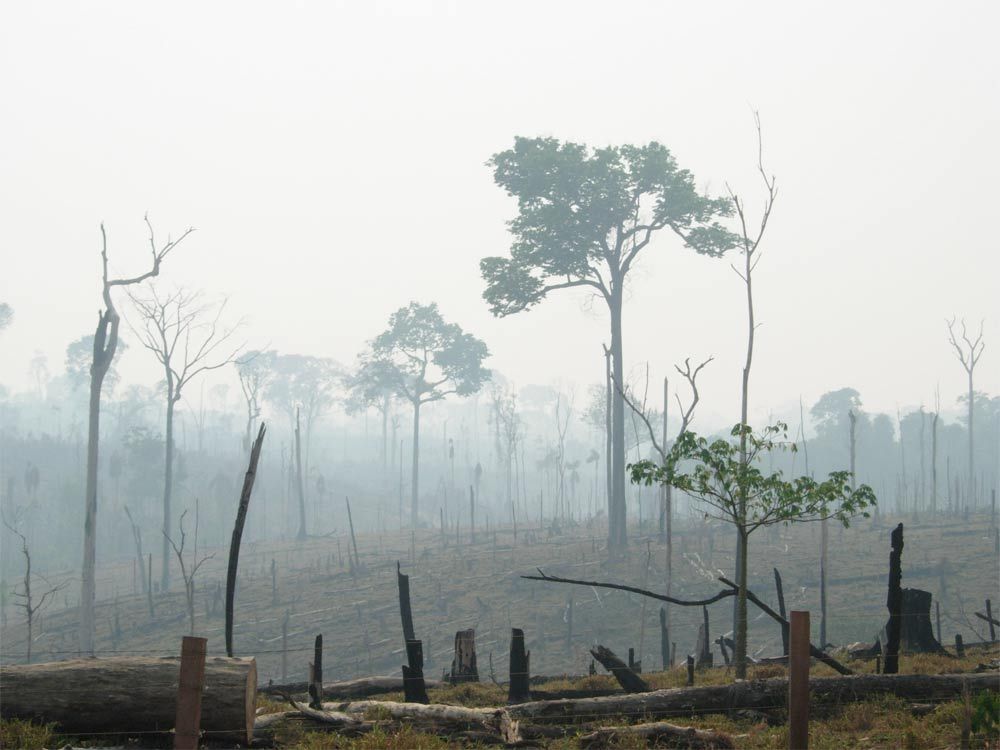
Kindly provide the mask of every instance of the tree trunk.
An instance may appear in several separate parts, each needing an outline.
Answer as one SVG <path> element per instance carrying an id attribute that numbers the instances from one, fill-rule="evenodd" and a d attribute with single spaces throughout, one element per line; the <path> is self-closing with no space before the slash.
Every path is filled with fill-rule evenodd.
<path id="1" fill-rule="evenodd" d="M 411 475 L 411 528 L 417 528 L 419 510 L 418 506 L 419 486 L 419 430 L 421 402 L 416 399 L 413 403 L 414 413 L 413 428 L 412 468 Z"/>
<path id="2" fill-rule="evenodd" d="M 611 350 L 605 347 L 606 383 L 605 414 L 605 448 L 607 504 L 609 531 L 608 543 L 610 550 L 613 545 L 614 510 L 613 475 L 612 465 L 613 461 L 612 440 L 612 392 L 611 369 Z"/>
<path id="3" fill-rule="evenodd" d="M 613 377 L 612 402 L 612 507 L 614 512 L 613 523 L 609 529 L 609 552 L 616 554 L 625 553 L 627 546 L 627 523 L 625 483 L 625 406 L 622 391 L 625 387 L 623 371 L 622 310 L 622 291 L 619 283 L 613 288 L 610 305 L 611 321 L 611 353 Z"/>
<path id="4" fill-rule="evenodd" d="M 746 679 L 747 669 L 747 565 L 745 564 L 748 544 L 748 535 L 742 526 L 737 526 L 738 548 L 742 563 L 738 568 L 739 575 L 736 607 L 737 611 L 737 622 L 734 659 L 735 663 L 735 675 L 737 679 Z"/>
<path id="5" fill-rule="evenodd" d="M 296 483 L 299 502 L 299 527 L 297 538 L 300 541 L 305 540 L 307 535 L 306 526 L 305 503 L 305 498 L 302 474 L 300 417 L 299 410 L 297 407 L 296 412 L 296 419 L 294 435 L 295 439 Z"/>
<path id="6" fill-rule="evenodd" d="M 95 733 L 170 732 L 174 726 L 180 664 L 180 657 L 117 657 L 104 659 L 84 659 L 0 668 L 0 710 L 4 719 L 17 718 L 56 723 L 60 731 L 69 735 Z M 243 744 L 253 735 L 257 674 L 255 659 L 213 657 L 206 660 L 202 707 L 202 730 L 217 736 L 221 733 Z"/>
<path id="7" fill-rule="evenodd" d="M 968 368 L 968 379 L 969 383 L 968 396 L 968 424 L 969 446 L 969 479 L 966 503 L 975 505 L 975 487 L 974 460 L 974 424 L 973 426 L 974 414 L 973 365 Z"/>
<path id="8" fill-rule="evenodd" d="M 162 567 L 161 574 L 160 591 L 165 592 L 169 589 L 170 575 L 170 549 L 168 539 L 171 526 L 171 510 L 174 444 L 173 443 L 173 426 L 176 397 L 173 392 L 172 379 L 168 377 L 168 390 L 166 412 L 166 418 L 163 511 L 163 532 L 161 562 Z"/>
<path id="9" fill-rule="evenodd" d="M 108 324 L 108 318 L 102 314 L 95 335 L 95 348 L 91 374 L 89 405 L 88 441 L 84 530 L 84 547 L 81 580 L 79 643 L 81 653 L 94 655 L 94 647 L 96 583 L 95 579 L 96 549 L 97 487 L 100 427 L 100 399 L 103 382 L 109 363 L 104 361 L 104 354 L 98 352 L 98 343 L 105 340 Z"/>

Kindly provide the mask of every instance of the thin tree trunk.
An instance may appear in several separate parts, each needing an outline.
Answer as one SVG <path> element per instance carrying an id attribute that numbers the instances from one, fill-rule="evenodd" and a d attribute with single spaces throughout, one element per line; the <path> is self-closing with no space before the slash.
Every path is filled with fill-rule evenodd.
<path id="1" fill-rule="evenodd" d="M 739 573 L 737 601 L 737 627 L 735 642 L 735 662 L 737 679 L 745 679 L 747 671 L 747 566 L 743 563 L 739 568 Z M 744 527 L 741 525 L 737 527 L 738 547 L 741 560 L 745 563 L 746 559 L 748 542 L 748 535 Z"/>
<path id="2" fill-rule="evenodd" d="M 627 546 L 627 520 L 625 486 L 625 407 L 623 395 L 620 389 L 624 388 L 622 318 L 622 291 L 619 283 L 612 291 L 610 307 L 611 319 L 611 350 L 613 381 L 618 386 L 612 390 L 612 504 L 614 512 L 614 522 L 611 533 L 611 547 L 608 552 L 625 553 Z"/>
<path id="3" fill-rule="evenodd" d="M 301 447 L 300 418 L 299 410 L 297 407 L 296 412 L 296 421 L 294 434 L 295 440 L 296 480 L 296 485 L 299 502 L 299 527 L 297 538 L 300 541 L 305 540 L 307 535 L 306 525 L 305 504 L 305 499 L 302 474 Z"/>
<path id="4" fill-rule="evenodd" d="M 609 534 L 608 540 L 609 550 L 613 547 L 614 529 L 614 511 L 612 469 L 612 398 L 611 365 L 611 350 L 605 347 L 606 381 L 605 408 L 605 447 L 607 499 Z"/>
<path id="5" fill-rule="evenodd" d="M 414 408 L 413 431 L 412 465 L 411 480 L 411 528 L 416 528 L 418 520 L 419 510 L 418 506 L 419 488 L 418 482 L 419 478 L 419 440 L 420 414 L 421 402 L 417 400 L 412 403 Z"/>
<path id="6" fill-rule="evenodd" d="M 99 359 L 96 342 L 104 340 L 108 320 L 102 315 L 95 338 L 95 351 L 91 374 L 89 409 L 87 465 L 84 530 L 84 545 L 80 607 L 79 646 L 82 654 L 94 655 L 95 606 L 96 590 L 95 572 L 96 558 L 97 480 L 100 421 L 100 399 L 103 380 L 108 368 Z"/>
<path id="7" fill-rule="evenodd" d="M 173 427 L 175 400 L 171 378 L 168 375 L 168 390 L 166 412 L 166 434 L 163 505 L 163 533 L 161 563 L 162 567 L 161 574 L 160 591 L 165 592 L 169 589 L 170 575 L 170 549 L 168 539 L 171 521 L 171 511 L 174 445 L 173 440 Z"/>

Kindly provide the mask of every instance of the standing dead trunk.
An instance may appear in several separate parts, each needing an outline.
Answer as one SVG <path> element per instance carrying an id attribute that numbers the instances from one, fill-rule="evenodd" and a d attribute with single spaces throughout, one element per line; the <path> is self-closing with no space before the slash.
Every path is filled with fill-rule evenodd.
<path id="1" fill-rule="evenodd" d="M 266 430 L 265 424 L 261 422 L 258 434 L 251 451 L 248 469 L 246 473 L 240 499 L 230 545 L 227 574 L 225 612 L 225 631 L 226 651 L 228 656 L 233 657 L 233 624 L 235 591 L 237 580 L 237 570 L 241 540 L 263 441 Z"/>
<path id="2" fill-rule="evenodd" d="M 189 228 L 175 240 L 169 240 L 158 250 L 151 224 L 146 217 L 145 222 L 150 232 L 150 244 L 152 251 L 152 265 L 150 270 L 136 277 L 111 279 L 108 273 L 107 237 L 103 223 L 100 228 L 102 241 L 101 257 L 102 263 L 102 296 L 105 309 L 100 313 L 94 337 L 90 379 L 87 462 L 86 473 L 83 556 L 81 579 L 79 646 L 81 653 L 94 655 L 94 644 L 96 583 L 95 578 L 96 555 L 97 487 L 100 429 L 100 405 L 103 382 L 117 351 L 120 318 L 112 300 L 111 289 L 117 286 L 129 287 L 158 275 L 162 260 L 193 230 Z"/>
<path id="3" fill-rule="evenodd" d="M 625 480 L 625 407 L 623 395 L 619 388 L 614 388 L 611 394 L 612 406 L 612 509 L 613 515 L 609 517 L 609 552 L 613 555 L 623 554 L 627 548 L 627 522 Z M 611 290 L 609 304 L 611 328 L 611 345 L 612 383 L 624 384 L 622 327 L 623 279 L 616 277 L 615 269 L 612 267 Z"/>
<path id="4" fill-rule="evenodd" d="M 887 607 L 889 611 L 889 619 L 887 627 L 887 638 L 884 668 L 884 674 L 898 674 L 898 655 L 900 644 L 902 624 L 902 611 L 903 599 L 901 583 L 901 556 L 904 544 L 903 537 L 903 524 L 899 523 L 891 535 L 891 546 L 889 579 L 887 601 Z"/>

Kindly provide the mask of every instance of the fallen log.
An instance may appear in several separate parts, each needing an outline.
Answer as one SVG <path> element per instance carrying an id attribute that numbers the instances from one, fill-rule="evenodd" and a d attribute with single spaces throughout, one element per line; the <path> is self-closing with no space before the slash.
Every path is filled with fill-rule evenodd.
<path id="1" fill-rule="evenodd" d="M 738 682 L 727 685 L 673 689 L 593 698 L 530 702 L 507 707 L 511 719 L 527 722 L 551 723 L 592 721 L 595 716 L 638 715 L 653 719 L 695 714 L 722 713 L 744 709 L 762 710 L 787 706 L 788 679 L 779 678 L 766 680 Z M 983 690 L 1000 691 L 1000 676 L 996 672 L 980 674 L 929 675 L 856 675 L 845 677 L 823 677 L 810 679 L 811 705 L 821 707 L 867 700 L 883 694 L 893 694 L 905 700 L 917 702 L 933 702 L 960 698 L 965 685 L 971 694 Z"/>
<path id="2" fill-rule="evenodd" d="M 505 741 L 511 743 L 519 741 L 517 722 L 510 717 L 508 710 L 504 707 L 471 708 L 444 704 L 427 704 L 386 701 L 356 701 L 343 703 L 323 703 L 323 710 L 342 715 L 360 714 L 373 720 L 386 719 L 397 721 L 405 720 L 426 723 L 439 728 L 445 727 L 450 731 L 461 732 L 484 732 L 498 735 Z"/>
<path id="3" fill-rule="evenodd" d="M 56 662 L 0 667 L 0 716 L 56 723 L 62 733 L 78 736 L 100 733 L 170 732 L 174 727 L 180 658 L 114 657 L 98 659 L 78 659 Z M 252 738 L 255 719 L 256 665 L 254 658 L 207 657 L 205 667 L 201 727 L 210 737 L 227 737 L 245 744 Z"/>
<path id="4" fill-rule="evenodd" d="M 324 698 L 332 700 L 348 700 L 395 692 L 404 692 L 403 678 L 391 676 L 378 676 L 324 684 L 323 689 Z M 272 684 L 259 687 L 258 692 L 269 695 L 298 694 L 307 692 L 308 683 L 304 681 L 290 683 Z M 444 686 L 443 682 L 432 680 L 425 680 L 426 688 L 439 688 Z"/>
<path id="5" fill-rule="evenodd" d="M 679 747 L 706 750 L 733 749 L 735 745 L 731 737 L 723 733 L 680 726 L 664 722 L 656 722 L 636 725 L 605 727 L 581 736 L 578 741 L 581 748 L 592 750 L 600 748 L 617 747 L 622 740 L 638 739 L 649 746 Z"/>

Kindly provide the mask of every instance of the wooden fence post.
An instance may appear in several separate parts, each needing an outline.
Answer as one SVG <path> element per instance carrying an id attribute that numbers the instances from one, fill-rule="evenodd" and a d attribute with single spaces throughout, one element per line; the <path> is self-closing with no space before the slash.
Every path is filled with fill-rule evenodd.
<path id="1" fill-rule="evenodd" d="M 176 711 L 174 741 L 174 750 L 197 750 L 200 737 L 201 711 L 201 701 L 204 682 L 207 639 L 193 636 L 184 636 L 182 642 L 181 658 Z"/>
<path id="2" fill-rule="evenodd" d="M 810 617 L 808 611 L 791 611 L 790 616 L 790 626 L 788 718 L 789 725 L 788 744 L 789 750 L 806 750 L 808 746 L 810 637 Z"/>

